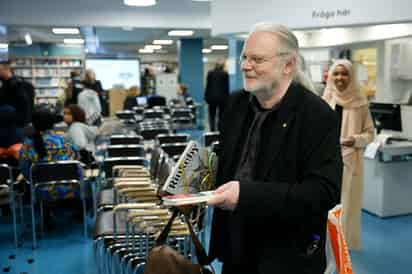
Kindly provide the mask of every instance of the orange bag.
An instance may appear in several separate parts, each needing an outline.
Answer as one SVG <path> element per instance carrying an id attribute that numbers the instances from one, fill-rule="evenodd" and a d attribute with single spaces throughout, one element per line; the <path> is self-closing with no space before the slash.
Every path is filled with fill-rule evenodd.
<path id="1" fill-rule="evenodd" d="M 343 205 L 339 204 L 329 211 L 328 215 L 327 228 L 326 252 L 327 260 L 327 268 L 324 274 L 331 274 L 336 270 L 337 274 L 353 274 L 352 265 L 348 248 L 344 236 L 341 219 L 342 219 L 342 206 Z"/>

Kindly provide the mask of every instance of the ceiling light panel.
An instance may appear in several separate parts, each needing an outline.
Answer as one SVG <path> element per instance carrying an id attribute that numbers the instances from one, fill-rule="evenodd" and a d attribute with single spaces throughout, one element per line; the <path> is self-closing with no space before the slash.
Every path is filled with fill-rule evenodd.
<path id="1" fill-rule="evenodd" d="M 227 50 L 228 48 L 228 46 L 226 45 L 212 45 L 211 48 L 213 50 Z"/>
<path id="2" fill-rule="evenodd" d="M 170 36 L 191 36 L 195 33 L 194 32 L 193 30 L 171 30 L 173 31 L 169 31 L 168 34 Z"/>
<path id="3" fill-rule="evenodd" d="M 78 28 L 53 28 L 52 31 L 55 34 L 79 34 L 80 32 Z"/>
<path id="4" fill-rule="evenodd" d="M 156 4 L 156 0 L 123 0 L 124 4 L 128 6 L 136 6 L 143 7 L 152 6 Z"/>
<path id="5" fill-rule="evenodd" d="M 153 40 L 153 44 L 158 45 L 169 45 L 173 44 L 173 40 Z"/>
<path id="6" fill-rule="evenodd" d="M 67 38 L 62 40 L 65 42 L 63 43 L 68 44 L 84 44 L 84 39 L 76 38 Z"/>

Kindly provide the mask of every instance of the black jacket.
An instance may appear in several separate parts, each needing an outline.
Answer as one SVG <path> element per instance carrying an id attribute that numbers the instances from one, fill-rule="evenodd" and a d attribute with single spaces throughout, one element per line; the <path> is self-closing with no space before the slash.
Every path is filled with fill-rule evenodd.
<path id="1" fill-rule="evenodd" d="M 227 72 L 222 69 L 215 69 L 208 72 L 205 93 L 205 100 L 208 104 L 217 105 L 221 104 L 225 102 L 229 94 L 229 77 Z"/>
<path id="2" fill-rule="evenodd" d="M 32 95 L 27 93 L 21 80 L 15 77 L 10 78 L 10 79 L 2 81 L 2 85 L 0 89 L 0 103 L 9 105 L 13 107 L 16 111 L 16 124 L 18 128 L 22 128 L 26 125 L 28 121 L 31 121 L 31 114 L 33 106 L 32 101 Z"/>
<path id="3" fill-rule="evenodd" d="M 323 274 L 325 267 L 325 240 L 327 212 L 339 202 L 342 171 L 342 163 L 339 142 L 336 115 L 323 100 L 301 86 L 293 83 L 283 98 L 277 111 L 269 114 L 262 126 L 261 139 L 253 180 L 241 180 L 239 202 L 234 212 L 223 211 L 217 208 L 214 211 L 210 249 L 210 259 L 218 258 L 224 262 L 235 263 L 248 261 L 258 265 L 259 274 L 275 273 L 280 274 Z M 243 90 L 230 96 L 224 116 L 224 125 L 221 134 L 221 151 L 217 179 L 219 185 L 233 180 L 240 156 L 244 140 L 253 117 L 253 112 L 250 105 L 250 95 Z M 316 249 L 310 249 L 316 243 L 315 236 L 321 236 Z"/>

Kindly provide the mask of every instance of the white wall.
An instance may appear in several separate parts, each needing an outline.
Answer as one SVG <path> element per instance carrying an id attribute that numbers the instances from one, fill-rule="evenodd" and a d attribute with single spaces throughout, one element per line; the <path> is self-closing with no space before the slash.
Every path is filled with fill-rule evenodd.
<path id="1" fill-rule="evenodd" d="M 286 25 L 293 29 L 304 29 L 324 27 L 360 25 L 412 21 L 412 15 L 410 7 L 410 0 L 394 0 L 390 1 L 386 0 L 350 0 L 342 1 L 320 0 L 305 1 L 297 0 L 280 1 L 268 0 L 240 1 L 238 0 L 219 0 L 211 2 L 211 11 L 212 33 L 215 35 L 220 34 L 239 33 L 248 32 L 252 25 L 257 22 L 266 21 L 271 21 Z"/>

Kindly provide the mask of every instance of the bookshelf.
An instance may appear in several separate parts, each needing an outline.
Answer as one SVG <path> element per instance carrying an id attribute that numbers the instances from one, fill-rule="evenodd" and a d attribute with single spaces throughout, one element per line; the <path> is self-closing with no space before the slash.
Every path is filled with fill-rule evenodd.
<path id="1" fill-rule="evenodd" d="M 36 104 L 43 103 L 48 103 L 55 104 L 64 93 L 64 90 L 67 86 L 67 81 L 70 77 L 70 72 L 73 70 L 80 70 L 82 73 L 84 69 L 84 58 L 81 56 L 60 57 L 24 56 L 9 57 L 11 62 L 11 66 L 14 70 L 15 75 L 19 76 L 32 83 L 35 88 L 36 95 L 35 102 Z"/>

